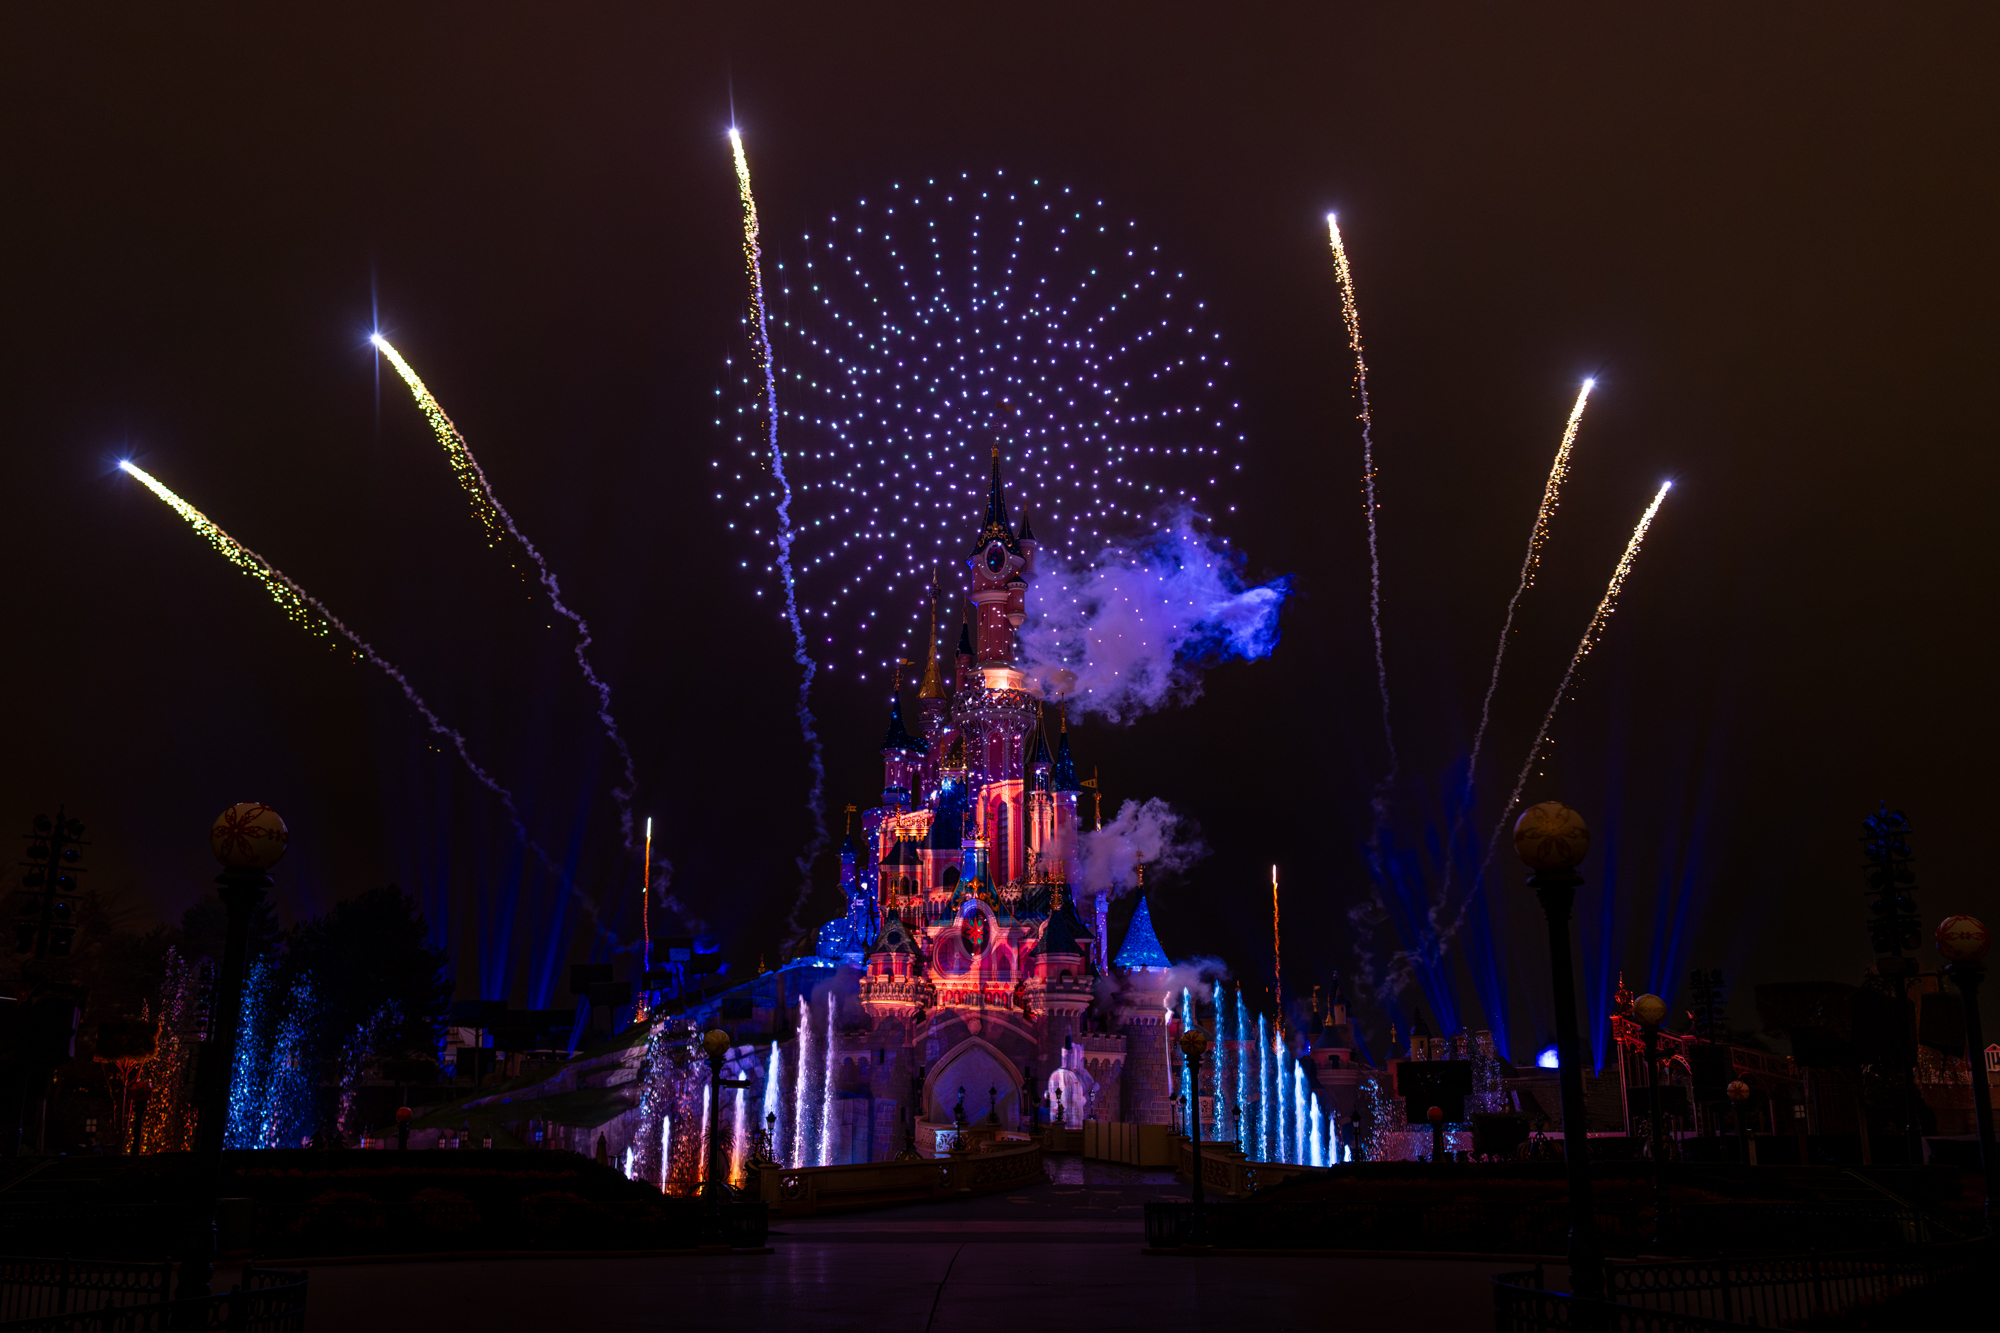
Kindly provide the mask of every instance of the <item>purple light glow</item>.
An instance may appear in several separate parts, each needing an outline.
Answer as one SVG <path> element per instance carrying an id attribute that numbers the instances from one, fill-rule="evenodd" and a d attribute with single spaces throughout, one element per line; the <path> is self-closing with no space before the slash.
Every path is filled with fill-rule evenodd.
<path id="1" fill-rule="evenodd" d="M 1177 506 L 1215 515 L 1231 513 L 1222 479 L 1241 469 L 1242 439 L 1224 383 L 1228 365 L 1203 307 L 1135 226 L 1058 186 L 996 174 L 895 186 L 816 227 L 774 275 L 772 308 L 784 456 L 794 495 L 792 556 L 800 606 L 827 661 L 864 678 L 884 674 L 898 656 L 917 660 L 927 615 L 920 595 L 937 569 L 952 580 L 983 507 L 991 448 L 1000 446 L 1009 500 L 1054 562 L 1083 565 L 1117 542 L 1141 537 Z M 766 543 L 775 476 L 760 447 L 755 366 L 745 367 L 730 432 L 734 447 L 715 468 L 723 504 L 747 517 L 751 537 Z"/>

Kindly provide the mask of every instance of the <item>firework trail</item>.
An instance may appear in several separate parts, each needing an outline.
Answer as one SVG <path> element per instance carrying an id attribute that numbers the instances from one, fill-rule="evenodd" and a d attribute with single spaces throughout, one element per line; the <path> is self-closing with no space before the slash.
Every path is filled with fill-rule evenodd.
<path id="1" fill-rule="evenodd" d="M 1381 582 L 1378 540 L 1378 506 L 1372 438 L 1372 417 L 1367 385 L 1367 371 L 1353 278 L 1335 214 L 1327 214 L 1331 250 L 1342 300 L 1344 321 L 1355 364 L 1354 383 L 1360 406 L 1358 412 L 1364 447 L 1364 491 L 1371 578 L 1370 610 L 1385 742 L 1389 756 L 1389 769 L 1377 787 L 1374 803 L 1376 830 L 1370 842 L 1379 841 L 1379 831 L 1386 815 L 1387 797 L 1398 772 L 1398 759 L 1392 733 L 1381 620 Z"/>
<path id="2" fill-rule="evenodd" d="M 1389 918 L 1381 889 L 1386 872 L 1382 852 L 1382 835 L 1388 813 L 1388 798 L 1400 767 L 1393 737 L 1381 621 L 1381 587 L 1375 466 L 1372 438 L 1372 411 L 1367 388 L 1367 371 L 1352 273 L 1335 214 L 1327 214 L 1330 247 L 1342 300 L 1343 318 L 1355 364 L 1353 381 L 1360 405 L 1359 411 L 1364 449 L 1364 494 L 1371 576 L 1370 613 L 1385 743 L 1389 757 L 1388 770 L 1377 784 L 1371 803 L 1371 826 L 1367 845 L 1371 877 L 1370 898 L 1349 911 L 1350 920 L 1357 926 L 1356 947 L 1363 981 L 1371 990 L 1377 986 L 1371 949 L 1372 927 Z M 1402 988 L 1391 979 L 1395 991 Z"/>
<path id="3" fill-rule="evenodd" d="M 1525 784 L 1547 738 L 1561 703 L 1571 686 L 1578 668 L 1595 646 L 1615 608 L 1617 598 L 1634 565 L 1650 525 L 1660 509 L 1673 483 L 1664 481 L 1637 524 L 1615 568 L 1604 595 L 1596 609 L 1563 676 L 1493 832 L 1476 881 L 1452 924 L 1438 936 L 1437 948 L 1450 939 L 1462 923 L 1472 895 L 1479 891 L 1504 831 L 1508 816 L 1520 801 Z"/>
<path id="4" fill-rule="evenodd" d="M 370 339 L 407 385 L 447 456 L 454 472 L 472 500 L 474 512 L 486 530 L 489 546 L 497 544 L 504 534 L 513 538 L 535 565 L 554 609 L 572 623 L 576 631 L 575 657 L 586 682 L 598 697 L 597 717 L 619 754 L 623 765 L 623 787 L 613 785 L 612 794 L 619 812 L 623 843 L 628 852 L 636 849 L 631 803 L 636 789 L 635 762 L 612 714 L 609 686 L 596 675 L 587 652 L 593 641 L 585 620 L 563 602 L 557 580 L 537 547 L 519 529 L 495 493 L 464 438 L 405 358 L 378 332 Z"/>
<path id="5" fill-rule="evenodd" d="M 791 555 L 794 538 L 790 515 L 792 494 L 777 436 L 776 376 L 762 273 L 759 222 L 741 133 L 732 127 L 729 133 L 744 219 L 744 253 L 755 315 L 757 356 L 763 379 L 762 397 L 771 465 L 777 487 L 777 558 L 785 595 L 785 613 L 794 637 L 794 659 L 802 671 L 796 713 L 808 749 L 811 781 L 807 804 L 815 827 L 812 838 L 796 860 L 803 880 L 788 921 L 788 929 L 796 933 L 801 929 L 799 919 L 811 892 L 810 866 L 829 841 L 824 815 L 824 770 L 822 746 L 808 699 L 817 667 L 808 650 L 799 611 Z"/>
<path id="6" fill-rule="evenodd" d="M 373 664 L 396 683 L 409 703 L 421 714 L 431 732 L 449 741 L 475 779 L 498 798 L 515 833 L 542 865 L 566 884 L 597 920 L 596 906 L 569 882 L 566 872 L 529 834 L 515 804 L 514 796 L 470 756 L 464 736 L 441 720 L 416 691 L 400 669 L 386 659 L 312 595 L 259 554 L 247 548 L 146 471 L 126 460 L 118 466 L 145 486 L 193 527 L 219 554 L 263 585 L 289 620 L 324 638 L 330 630 L 345 639 L 354 655 Z M 600 933 L 610 934 L 600 922 Z"/>
<path id="7" fill-rule="evenodd" d="M 1460 803 L 1446 848 L 1445 871 L 1433 918 L 1448 898 L 1454 861 L 1452 852 L 1470 810 L 1476 771 L 1515 615 L 1538 570 L 1540 553 L 1547 539 L 1550 522 L 1559 502 L 1560 489 L 1567 477 L 1569 461 L 1594 380 L 1584 380 L 1570 414 L 1545 485 L 1545 489 L 1531 533 L 1516 590 L 1507 607 L 1499 637 L 1489 683 L 1482 701 L 1480 716 L 1471 745 Z"/>

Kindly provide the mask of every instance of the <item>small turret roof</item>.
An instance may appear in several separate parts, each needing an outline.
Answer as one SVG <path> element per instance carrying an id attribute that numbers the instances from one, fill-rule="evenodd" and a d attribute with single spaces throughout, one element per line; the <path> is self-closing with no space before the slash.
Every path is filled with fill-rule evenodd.
<path id="1" fill-rule="evenodd" d="M 844 837 L 839 849 L 839 855 L 844 860 L 851 860 L 857 858 L 858 852 L 850 833 Z"/>
<path id="2" fill-rule="evenodd" d="M 900 918 L 890 914 L 875 942 L 867 951 L 870 956 L 885 954 L 899 954 L 918 955 L 919 951 L 908 930 Z"/>
<path id="3" fill-rule="evenodd" d="M 970 637 L 969 622 L 962 621 L 960 634 L 956 650 L 957 656 L 970 657 L 974 655 Z"/>
<path id="4" fill-rule="evenodd" d="M 920 863 L 915 840 L 911 839 L 897 838 L 888 853 L 882 860 L 880 864 L 884 866 L 914 866 Z"/>
<path id="5" fill-rule="evenodd" d="M 1055 791 L 1072 792 L 1081 791 L 1081 786 L 1068 739 L 1065 719 L 1059 739 L 1052 774 L 1052 786 Z"/>
<path id="6" fill-rule="evenodd" d="M 884 753 L 898 751 L 920 755 L 927 752 L 928 744 L 923 738 L 911 735 L 905 728 L 900 711 L 900 695 L 892 696 L 890 719 L 881 749 Z"/>
<path id="7" fill-rule="evenodd" d="M 1070 924 L 1068 913 L 1059 910 L 1049 918 L 1034 948 L 1034 952 L 1045 955 L 1070 955 L 1083 957 L 1086 953 Z"/>
<path id="8" fill-rule="evenodd" d="M 1124 940 L 1112 964 L 1119 968 L 1165 968 L 1171 966 L 1171 961 L 1161 945 L 1151 922 L 1147 900 L 1141 896 Z"/>

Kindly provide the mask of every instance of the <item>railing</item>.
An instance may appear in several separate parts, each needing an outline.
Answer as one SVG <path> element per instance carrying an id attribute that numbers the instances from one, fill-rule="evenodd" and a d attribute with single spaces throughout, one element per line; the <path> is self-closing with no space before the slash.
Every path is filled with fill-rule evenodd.
<path id="1" fill-rule="evenodd" d="M 817 1167 L 764 1169 L 758 1176 L 760 1198 L 782 1216 L 801 1216 L 819 1212 L 999 1191 L 1039 1182 L 1045 1177 L 1041 1144 L 1031 1143 L 1021 1147 L 909 1162 L 876 1162 Z"/>
<path id="2" fill-rule="evenodd" d="M 258 1206 L 256 1247 L 260 1254 L 287 1256 L 478 1251 L 680 1250 L 718 1244 L 736 1248 L 762 1248 L 767 1237 L 769 1209 L 762 1201 L 734 1199 L 715 1204 L 688 1197 L 602 1204 L 567 1195 L 501 1203 L 453 1199 L 384 1204 L 364 1197 L 319 1200 L 303 1204 Z"/>
<path id="3" fill-rule="evenodd" d="M 170 1262 L 126 1263 L 103 1260 L 9 1256 L 0 1258 L 0 1321 L 16 1321 L 33 1317 L 91 1311 L 106 1307 L 160 1303 L 169 1298 L 174 1265 Z"/>
<path id="4" fill-rule="evenodd" d="M 1551 1255 L 1565 1252 L 1573 1215 L 1568 1201 L 1558 1198 L 1524 1201 L 1295 1200 L 1255 1197 L 1247 1201 L 1215 1201 L 1204 1204 L 1206 1243 L 1223 1248 L 1396 1250 Z M 1907 1209 L 1867 1204 L 1799 1204 L 1746 1201 L 1676 1206 L 1668 1212 L 1664 1234 L 1656 1233 L 1652 1209 L 1596 1212 L 1597 1230 L 1609 1255 L 1637 1255 L 1644 1252 L 1754 1254 L 1803 1250 L 1909 1245 L 1925 1236 L 1918 1219 Z M 1183 1245 L 1192 1229 L 1193 1204 L 1177 1202 L 1145 1204 L 1148 1244 L 1160 1249 Z"/>
<path id="5" fill-rule="evenodd" d="M 1707 1261 L 1607 1265 L 1607 1299 L 1601 1303 L 1579 1302 L 1569 1293 L 1545 1289 L 1542 1269 L 1500 1275 L 1494 1279 L 1497 1333 L 1529 1333 L 1587 1327 L 1672 1333 L 1678 1330 L 1762 1328 L 1800 1326 L 1884 1303 L 1940 1283 L 1984 1273 L 1995 1258 L 1991 1241 L 1979 1240 L 1943 1245 L 1886 1250 Z"/>
<path id="6" fill-rule="evenodd" d="M 269 1257 L 502 1250 L 690 1249 L 713 1243 L 752 1249 L 765 1244 L 769 1209 L 759 1200 L 731 1200 L 716 1208 L 695 1199 L 673 1198 L 598 1203 L 559 1191 L 523 1200 L 485 1201 L 451 1196 L 385 1203 L 359 1193 L 329 1191 L 307 1202 L 256 1203 L 247 1234 L 227 1238 L 224 1246 Z M 176 1253 L 209 1215 L 181 1206 L 92 1207 L 38 1207 L 0 1211 L 0 1252 L 132 1257 Z"/>
<path id="7" fill-rule="evenodd" d="M 205 1298 L 181 1300 L 156 1299 L 145 1303 L 107 1302 L 6 1320 L 0 1327 L 10 1333 L 171 1333 L 178 1330 L 215 1330 L 230 1333 L 303 1333 L 307 1293 L 306 1273 L 246 1268 L 237 1289 Z M 47 1298 L 60 1299 L 58 1292 L 74 1295 L 90 1290 L 72 1280 L 66 1288 L 40 1280 L 49 1275 L 39 1266 L 47 1261 L 4 1259 L 6 1296 L 10 1303 L 22 1297 L 28 1304 L 47 1305 Z M 147 1267 L 164 1270 L 167 1265 L 91 1265 L 81 1261 L 69 1261 L 70 1277 L 89 1279 L 88 1269 L 119 1270 Z M 118 1272 L 106 1271 L 97 1292 L 125 1291 Z"/>

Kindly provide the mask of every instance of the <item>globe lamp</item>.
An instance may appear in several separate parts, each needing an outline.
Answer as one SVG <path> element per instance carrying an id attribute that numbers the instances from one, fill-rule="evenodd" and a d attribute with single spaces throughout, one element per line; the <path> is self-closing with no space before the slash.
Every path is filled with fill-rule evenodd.
<path id="1" fill-rule="evenodd" d="M 1657 995 L 1649 993 L 1638 997 L 1632 1002 L 1633 1018 L 1644 1027 L 1657 1029 L 1667 1017 L 1668 1008 L 1665 1002 Z"/>
<path id="2" fill-rule="evenodd" d="M 1513 835 L 1515 851 L 1525 866 L 1536 872 L 1568 870 L 1580 864 L 1589 849 L 1589 831 L 1581 815 L 1558 802 L 1550 801 L 1529 807 L 1517 821 Z"/>
<path id="3" fill-rule="evenodd" d="M 1990 945 L 1990 935 L 1983 923 L 1968 915 L 1957 915 L 1947 918 L 1936 928 L 1935 941 L 1938 951 L 1948 962 L 1959 963 L 1977 962 L 1983 959 Z"/>
<path id="4" fill-rule="evenodd" d="M 211 847 L 218 861 L 226 868 L 265 870 L 276 864 L 285 853 L 288 843 L 288 829 L 273 807 L 262 803 L 244 802 L 232 806 L 218 817 L 211 828 Z"/>

